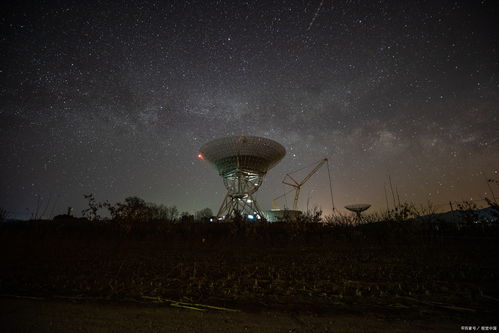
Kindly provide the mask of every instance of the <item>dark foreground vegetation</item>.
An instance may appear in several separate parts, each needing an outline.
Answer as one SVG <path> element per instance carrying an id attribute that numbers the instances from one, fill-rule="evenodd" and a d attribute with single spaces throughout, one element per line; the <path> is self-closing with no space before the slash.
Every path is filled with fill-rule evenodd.
<path id="1" fill-rule="evenodd" d="M 360 306 L 422 313 L 434 311 L 450 311 L 462 315 L 497 317 L 499 303 L 499 225 L 495 223 L 473 223 L 381 222 L 362 224 L 306 222 L 288 223 L 210 223 L 176 222 L 91 221 L 83 219 L 60 219 L 53 221 L 36 221 L 0 223 L 0 259 L 2 263 L 0 274 L 0 295 L 83 298 L 117 300 L 142 300 L 167 299 L 242 308 L 264 308 L 324 311 L 339 307 L 347 309 Z"/>

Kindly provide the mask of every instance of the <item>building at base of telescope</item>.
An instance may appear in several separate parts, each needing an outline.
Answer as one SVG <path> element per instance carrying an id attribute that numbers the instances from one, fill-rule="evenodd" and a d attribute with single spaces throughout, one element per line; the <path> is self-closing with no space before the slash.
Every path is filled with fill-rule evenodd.
<path id="1" fill-rule="evenodd" d="M 302 214 L 303 213 L 299 210 L 277 209 L 271 209 L 273 210 L 262 211 L 263 215 L 268 222 L 296 222 L 301 218 Z"/>

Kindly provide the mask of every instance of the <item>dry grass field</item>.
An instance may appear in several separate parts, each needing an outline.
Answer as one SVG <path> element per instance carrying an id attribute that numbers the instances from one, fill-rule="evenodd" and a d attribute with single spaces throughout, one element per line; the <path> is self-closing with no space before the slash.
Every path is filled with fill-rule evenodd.
<path id="1" fill-rule="evenodd" d="M 334 225 L 318 223 L 169 223 L 163 222 L 129 223 L 109 221 L 61 220 L 6 223 L 0 225 L 0 259 L 2 263 L 0 274 L 0 291 L 3 307 L 10 302 L 20 302 L 20 297 L 35 297 L 47 302 L 69 301 L 84 304 L 113 304 L 124 309 L 128 306 L 168 307 L 176 311 L 216 313 L 232 316 L 237 314 L 225 309 L 233 309 L 247 313 L 269 313 L 329 318 L 340 315 L 350 318 L 364 318 L 367 323 L 377 318 L 387 324 L 399 320 L 407 330 L 413 322 L 429 329 L 446 322 L 458 329 L 459 325 L 497 325 L 499 302 L 499 226 L 495 224 L 436 224 L 416 222 L 381 222 L 358 225 Z M 303 322 L 302 328 L 310 326 Z"/>

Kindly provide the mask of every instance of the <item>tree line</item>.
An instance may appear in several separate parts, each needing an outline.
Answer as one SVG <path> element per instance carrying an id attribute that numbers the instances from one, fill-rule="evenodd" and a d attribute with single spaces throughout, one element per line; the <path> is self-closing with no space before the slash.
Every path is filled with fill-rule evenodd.
<path id="1" fill-rule="evenodd" d="M 102 217 L 101 213 L 104 208 L 109 214 L 111 220 L 121 220 L 141 222 L 154 221 L 179 222 L 208 221 L 213 215 L 211 208 L 205 208 L 195 212 L 195 214 L 191 214 L 186 211 L 180 212 L 175 205 L 169 206 L 162 204 L 158 204 L 147 202 L 142 198 L 135 196 L 126 197 L 123 202 L 118 202 L 112 205 L 109 201 L 99 202 L 95 199 L 94 194 L 84 194 L 84 198 L 88 201 L 88 208 L 82 210 L 82 216 L 87 219 L 94 221 L 108 219 L 107 217 Z"/>

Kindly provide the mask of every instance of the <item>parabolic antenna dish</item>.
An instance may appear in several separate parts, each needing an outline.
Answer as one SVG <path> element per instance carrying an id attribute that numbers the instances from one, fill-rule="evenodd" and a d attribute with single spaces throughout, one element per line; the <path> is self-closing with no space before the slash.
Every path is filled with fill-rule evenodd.
<path id="1" fill-rule="evenodd" d="M 249 217 L 247 219 L 260 219 L 263 215 L 253 195 L 259 188 L 267 171 L 277 164 L 286 154 L 285 148 L 280 144 L 270 139 L 253 136 L 232 136 L 228 137 L 220 138 L 207 143 L 201 147 L 198 157 L 211 163 L 217 168 L 227 190 L 227 194 L 217 214 L 219 218 L 224 219 L 228 216 L 237 216 L 238 214 Z"/>
<path id="2" fill-rule="evenodd" d="M 366 210 L 372 206 L 369 204 L 351 204 L 353 205 L 349 205 L 345 206 L 345 208 L 351 211 L 356 213 L 360 213 Z"/>
<path id="3" fill-rule="evenodd" d="M 253 136 L 232 136 L 216 139 L 207 143 L 200 148 L 200 153 L 199 157 L 210 162 L 215 165 L 221 176 L 227 176 L 235 173 L 239 171 L 246 171 L 260 175 L 264 175 L 267 171 L 277 164 L 286 154 L 285 148 L 280 144 L 270 139 Z"/>

